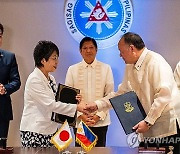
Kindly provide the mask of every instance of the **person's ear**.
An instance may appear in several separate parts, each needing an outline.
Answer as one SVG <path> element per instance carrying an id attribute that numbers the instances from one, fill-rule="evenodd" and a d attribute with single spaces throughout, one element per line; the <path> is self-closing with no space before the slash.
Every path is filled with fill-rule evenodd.
<path id="1" fill-rule="evenodd" d="M 130 50 L 135 57 L 136 55 L 136 53 L 134 45 L 130 44 L 132 45 L 129 46 Z"/>
<path id="2" fill-rule="evenodd" d="M 81 55 L 82 55 L 82 49 L 79 50 Z"/>
<path id="3" fill-rule="evenodd" d="M 132 45 L 129 45 L 131 51 L 134 51 L 134 45 L 130 44 Z"/>
<path id="4" fill-rule="evenodd" d="M 41 62 L 43 65 L 46 61 L 44 57 L 41 61 Z"/>

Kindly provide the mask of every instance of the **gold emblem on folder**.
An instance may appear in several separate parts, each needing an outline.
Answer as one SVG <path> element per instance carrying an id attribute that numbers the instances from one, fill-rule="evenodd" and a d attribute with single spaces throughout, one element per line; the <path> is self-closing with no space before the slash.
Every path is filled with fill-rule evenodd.
<path id="1" fill-rule="evenodd" d="M 125 104 L 124 102 L 125 111 L 127 112 L 131 112 L 135 109 L 134 108 L 131 104 L 130 102 L 126 102 Z"/>

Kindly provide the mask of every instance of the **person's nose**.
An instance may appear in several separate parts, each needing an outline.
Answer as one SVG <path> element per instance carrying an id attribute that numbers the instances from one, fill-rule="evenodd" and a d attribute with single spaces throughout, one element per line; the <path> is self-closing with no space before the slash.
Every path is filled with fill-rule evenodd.
<path id="1" fill-rule="evenodd" d="M 55 62 L 56 66 L 59 62 L 59 59 L 58 58 Z"/>
<path id="2" fill-rule="evenodd" d="M 91 52 L 91 49 L 89 48 L 87 48 L 87 52 Z"/>

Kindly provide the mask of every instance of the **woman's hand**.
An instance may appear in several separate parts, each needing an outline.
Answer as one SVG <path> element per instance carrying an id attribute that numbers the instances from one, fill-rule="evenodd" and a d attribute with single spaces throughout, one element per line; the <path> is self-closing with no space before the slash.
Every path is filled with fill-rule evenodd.
<path id="1" fill-rule="evenodd" d="M 80 103 L 82 99 L 82 95 L 81 94 L 77 94 L 76 97 L 76 101 L 77 99 L 79 104 Z"/>

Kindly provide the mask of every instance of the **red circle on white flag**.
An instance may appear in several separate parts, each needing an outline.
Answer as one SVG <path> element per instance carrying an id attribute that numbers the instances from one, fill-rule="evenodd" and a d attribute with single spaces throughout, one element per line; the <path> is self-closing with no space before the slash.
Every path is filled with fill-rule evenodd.
<path id="1" fill-rule="evenodd" d="M 60 140 L 65 141 L 67 141 L 68 140 L 70 135 L 68 131 L 64 130 L 60 132 L 59 136 Z"/>

